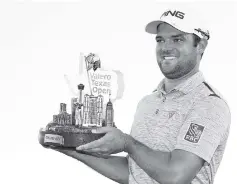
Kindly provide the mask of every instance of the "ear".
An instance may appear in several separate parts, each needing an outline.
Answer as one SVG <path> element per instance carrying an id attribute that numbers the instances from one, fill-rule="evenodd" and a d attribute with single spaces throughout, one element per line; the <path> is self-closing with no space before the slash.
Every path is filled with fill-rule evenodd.
<path id="1" fill-rule="evenodd" d="M 203 54 L 207 46 L 208 42 L 206 39 L 201 39 L 197 46 L 198 53 Z"/>

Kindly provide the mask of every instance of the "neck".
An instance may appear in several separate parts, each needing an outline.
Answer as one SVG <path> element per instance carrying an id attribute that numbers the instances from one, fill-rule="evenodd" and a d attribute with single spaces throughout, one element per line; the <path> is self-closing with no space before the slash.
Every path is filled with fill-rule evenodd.
<path id="1" fill-rule="evenodd" d="M 168 92 L 170 91 L 180 84 L 185 81 L 192 76 L 198 72 L 200 70 L 195 70 L 195 69 L 191 71 L 187 74 L 177 79 L 171 79 L 165 78 L 164 84 L 165 86 L 165 91 Z"/>

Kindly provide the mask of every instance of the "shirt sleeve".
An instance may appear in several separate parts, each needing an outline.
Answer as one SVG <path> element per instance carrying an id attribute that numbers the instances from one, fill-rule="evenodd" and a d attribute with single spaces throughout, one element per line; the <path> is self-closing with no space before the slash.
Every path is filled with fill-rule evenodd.
<path id="1" fill-rule="evenodd" d="M 225 101 L 219 98 L 211 96 L 208 96 L 203 100 L 195 103 L 188 113 L 177 137 L 177 143 L 174 149 L 179 149 L 187 151 L 192 153 L 200 157 L 206 161 L 206 162 L 210 163 L 212 157 L 216 149 L 221 142 L 229 127 L 230 123 L 230 112 L 228 106 Z"/>

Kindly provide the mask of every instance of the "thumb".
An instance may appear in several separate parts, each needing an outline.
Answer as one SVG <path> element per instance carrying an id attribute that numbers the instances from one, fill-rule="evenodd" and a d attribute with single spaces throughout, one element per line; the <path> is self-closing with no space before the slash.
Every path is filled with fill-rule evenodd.
<path id="1" fill-rule="evenodd" d="M 113 130 L 113 127 L 100 127 L 102 128 L 93 129 L 92 132 L 93 133 L 99 134 L 103 133 L 107 133 Z"/>

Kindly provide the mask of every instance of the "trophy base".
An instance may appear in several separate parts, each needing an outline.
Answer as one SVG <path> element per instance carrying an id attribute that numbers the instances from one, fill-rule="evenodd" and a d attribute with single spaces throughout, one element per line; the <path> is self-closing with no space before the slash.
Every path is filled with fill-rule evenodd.
<path id="1" fill-rule="evenodd" d="M 38 136 L 39 142 L 40 144 L 44 146 L 52 146 L 69 148 L 76 149 L 74 148 L 91 142 L 99 139 L 105 135 L 104 133 L 102 134 L 94 134 L 91 132 L 92 128 L 76 128 L 71 125 L 70 127 L 71 129 L 74 128 L 74 131 L 69 131 L 62 127 L 66 127 L 64 126 L 54 130 L 45 129 L 41 128 L 39 132 L 39 138 Z"/>

